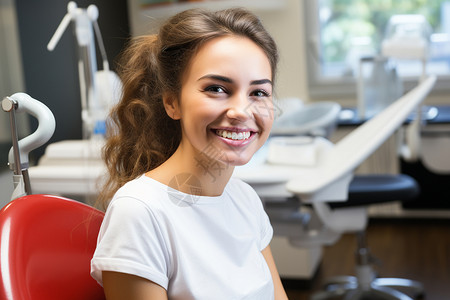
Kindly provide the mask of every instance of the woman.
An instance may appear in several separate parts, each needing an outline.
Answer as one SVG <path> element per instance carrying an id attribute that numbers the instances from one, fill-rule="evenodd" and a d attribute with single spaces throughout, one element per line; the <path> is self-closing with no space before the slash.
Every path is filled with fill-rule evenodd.
<path id="1" fill-rule="evenodd" d="M 136 38 L 127 49 L 122 59 L 121 74 L 124 87 L 122 99 L 110 116 L 115 123 L 103 153 L 110 174 L 100 199 L 107 208 L 91 267 L 92 276 L 103 285 L 107 299 L 287 299 L 269 247 L 273 232 L 260 200 L 254 191 L 243 182 L 231 177 L 234 167 L 247 163 L 268 137 L 272 124 L 272 94 L 278 56 L 275 43 L 254 15 L 243 9 L 230 9 L 217 12 L 189 10 L 172 17 L 161 28 L 158 34 Z"/>

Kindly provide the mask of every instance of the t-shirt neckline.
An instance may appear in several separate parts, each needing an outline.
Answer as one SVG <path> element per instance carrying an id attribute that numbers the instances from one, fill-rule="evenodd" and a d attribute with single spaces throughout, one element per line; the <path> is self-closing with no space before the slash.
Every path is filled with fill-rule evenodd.
<path id="1" fill-rule="evenodd" d="M 182 206 L 198 204 L 215 204 L 220 203 L 224 200 L 224 196 L 227 192 L 228 187 L 230 180 L 226 185 L 222 194 L 217 196 L 202 196 L 198 194 L 201 190 L 196 186 L 191 187 L 193 194 L 183 192 L 179 190 L 169 186 L 153 178 L 147 176 L 144 174 L 139 178 L 145 181 L 149 182 L 154 185 L 161 189 L 167 191 L 169 197 L 172 201 L 181 205 Z"/>

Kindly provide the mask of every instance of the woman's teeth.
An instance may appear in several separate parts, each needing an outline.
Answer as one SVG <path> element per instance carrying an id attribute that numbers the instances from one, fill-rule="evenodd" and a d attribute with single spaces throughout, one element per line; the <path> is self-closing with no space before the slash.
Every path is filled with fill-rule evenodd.
<path id="1" fill-rule="evenodd" d="M 242 132 L 237 132 L 222 130 L 216 130 L 216 135 L 221 136 L 221 137 L 236 140 L 242 140 L 247 139 L 250 137 L 251 133 L 250 131 Z"/>

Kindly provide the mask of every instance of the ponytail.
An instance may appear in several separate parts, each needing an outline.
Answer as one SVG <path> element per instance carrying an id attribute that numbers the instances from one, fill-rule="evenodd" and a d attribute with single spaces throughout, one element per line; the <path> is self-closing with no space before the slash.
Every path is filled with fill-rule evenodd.
<path id="1" fill-rule="evenodd" d="M 163 106 L 161 85 L 158 73 L 157 55 L 159 44 L 156 35 L 149 35 L 135 38 L 131 40 L 128 46 L 121 56 L 118 67 L 118 72 L 123 84 L 121 100 L 111 111 L 108 126 L 107 142 L 103 149 L 102 157 L 107 166 L 108 176 L 105 181 L 98 198 L 98 207 L 106 209 L 107 204 L 117 189 L 127 182 L 158 166 L 173 154 L 180 141 L 181 133 L 179 122 L 168 117 Z"/>

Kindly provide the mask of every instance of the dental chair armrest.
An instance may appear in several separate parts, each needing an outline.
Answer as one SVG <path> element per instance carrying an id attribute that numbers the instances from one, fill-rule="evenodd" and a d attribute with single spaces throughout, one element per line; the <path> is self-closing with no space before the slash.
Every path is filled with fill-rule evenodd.
<path id="1" fill-rule="evenodd" d="M 323 160 L 318 167 L 311 171 L 288 181 L 286 185 L 287 190 L 301 197 L 301 199 L 309 199 L 309 201 L 343 201 L 348 198 L 343 196 L 345 190 L 350 182 L 353 171 L 391 136 L 404 122 L 412 112 L 426 97 L 434 85 L 436 80 L 436 76 L 430 76 L 415 88 L 397 100 L 388 107 L 374 117 L 357 128 L 341 140 L 329 151 L 324 156 Z"/>
<path id="2" fill-rule="evenodd" d="M 296 195 L 305 203 L 322 202 L 337 202 L 346 201 L 348 198 L 348 193 L 349 185 L 353 177 L 353 173 L 351 172 L 345 174 L 339 177 L 325 185 L 318 187 L 317 183 L 325 182 L 329 176 L 322 175 L 328 170 L 317 169 L 312 172 L 308 172 L 299 177 L 289 180 L 286 186 L 287 190 Z"/>

